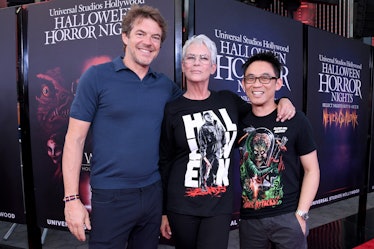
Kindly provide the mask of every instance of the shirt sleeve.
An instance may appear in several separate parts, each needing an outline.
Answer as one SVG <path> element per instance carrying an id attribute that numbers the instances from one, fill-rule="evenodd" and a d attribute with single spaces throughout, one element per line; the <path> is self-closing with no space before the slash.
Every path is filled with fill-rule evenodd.
<path id="1" fill-rule="evenodd" d="M 91 67 L 82 75 L 80 79 L 77 87 L 77 91 L 72 104 L 71 109 L 70 116 L 77 119 L 89 122 L 92 122 L 96 112 L 98 104 L 98 91 L 96 83 L 97 75 L 97 71 L 95 67 Z"/>

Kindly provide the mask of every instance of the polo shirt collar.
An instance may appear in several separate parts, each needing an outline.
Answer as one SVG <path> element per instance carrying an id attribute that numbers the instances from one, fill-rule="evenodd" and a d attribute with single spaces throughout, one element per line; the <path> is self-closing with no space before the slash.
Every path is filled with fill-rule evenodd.
<path id="1" fill-rule="evenodd" d="M 123 70 L 129 70 L 133 71 L 127 67 L 123 62 L 123 56 L 120 56 L 116 57 L 113 61 L 114 67 L 116 72 Z M 156 76 L 156 72 L 150 67 L 148 71 L 147 75 L 151 75 L 155 77 Z"/>

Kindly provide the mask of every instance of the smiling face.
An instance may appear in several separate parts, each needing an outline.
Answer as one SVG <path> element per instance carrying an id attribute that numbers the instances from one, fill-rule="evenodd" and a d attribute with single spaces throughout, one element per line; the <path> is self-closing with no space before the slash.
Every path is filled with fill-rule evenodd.
<path id="1" fill-rule="evenodd" d="M 123 33 L 122 36 L 123 43 L 126 45 L 125 58 L 125 62 L 128 67 L 132 68 L 140 66 L 148 68 L 151 63 L 157 56 L 160 50 L 162 40 L 161 42 L 162 31 L 158 23 L 153 20 L 149 18 L 138 18 L 134 23 L 133 27 L 129 34 Z"/>
<path id="2" fill-rule="evenodd" d="M 282 85 L 281 79 L 271 79 L 268 84 L 262 84 L 258 78 L 257 78 L 254 83 L 250 84 L 246 83 L 245 79 L 242 80 L 242 84 L 244 89 L 252 104 L 255 108 L 256 106 L 269 107 L 273 108 L 274 102 L 275 92 L 279 90 Z M 263 76 L 276 77 L 274 70 L 270 63 L 263 61 L 256 61 L 250 64 L 245 72 L 245 77 L 251 76 L 256 77 Z"/>

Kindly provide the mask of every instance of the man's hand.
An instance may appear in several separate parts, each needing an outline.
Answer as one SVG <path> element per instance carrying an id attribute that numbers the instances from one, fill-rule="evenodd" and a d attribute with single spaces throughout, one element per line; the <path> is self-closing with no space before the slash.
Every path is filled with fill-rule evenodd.
<path id="1" fill-rule="evenodd" d="M 294 106 L 291 101 L 287 98 L 281 98 L 279 101 L 278 105 L 277 112 L 278 113 L 276 121 L 280 121 L 283 122 L 292 118 L 293 118 L 296 113 L 296 110 Z"/>
<path id="2" fill-rule="evenodd" d="M 91 230 L 91 226 L 87 209 L 84 206 L 80 200 L 73 200 L 65 203 L 65 219 L 67 224 L 70 231 L 77 239 L 81 241 L 85 241 L 86 239 L 85 233 L 85 229 Z"/>
<path id="3" fill-rule="evenodd" d="M 162 217 L 162 221 L 160 229 L 162 236 L 166 238 L 166 239 L 170 239 L 172 234 L 171 232 L 171 228 L 170 228 L 168 219 L 166 215 L 163 215 Z"/>
<path id="4" fill-rule="evenodd" d="M 306 233 L 306 221 L 298 215 L 296 213 L 295 215 L 301 227 L 302 231 L 305 236 Z"/>

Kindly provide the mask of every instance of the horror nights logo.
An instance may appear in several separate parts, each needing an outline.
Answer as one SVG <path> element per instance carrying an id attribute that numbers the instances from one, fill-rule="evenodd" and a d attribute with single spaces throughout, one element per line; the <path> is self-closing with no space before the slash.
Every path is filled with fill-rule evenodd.
<path id="1" fill-rule="evenodd" d="M 359 105 L 355 104 L 355 99 L 362 99 L 361 86 L 362 88 L 361 76 L 362 64 L 356 64 L 351 61 L 328 57 L 320 54 L 318 59 L 321 63 L 321 68 L 318 74 L 319 84 L 318 92 L 325 95 L 328 94 L 330 97 L 330 103 L 322 103 L 323 111 L 323 120 L 322 120 L 324 127 L 331 126 L 339 127 L 339 128 L 351 126 L 355 129 L 358 124 L 358 117 L 357 110 L 359 109 Z"/>

